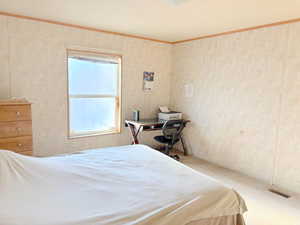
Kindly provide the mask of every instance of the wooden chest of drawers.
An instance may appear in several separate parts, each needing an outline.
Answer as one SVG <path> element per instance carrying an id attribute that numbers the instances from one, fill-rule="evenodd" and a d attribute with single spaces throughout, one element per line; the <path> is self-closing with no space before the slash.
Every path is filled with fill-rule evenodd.
<path id="1" fill-rule="evenodd" d="M 32 132 L 31 109 L 31 105 L 29 102 L 22 100 L 23 101 L 14 100 L 6 101 L 0 101 L 0 149 L 9 150 L 22 154 L 28 155 L 32 155 Z"/>

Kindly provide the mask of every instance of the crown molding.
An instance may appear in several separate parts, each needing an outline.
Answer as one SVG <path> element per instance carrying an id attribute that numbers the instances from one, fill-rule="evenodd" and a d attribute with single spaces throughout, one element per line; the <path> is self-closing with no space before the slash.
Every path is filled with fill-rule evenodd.
<path id="1" fill-rule="evenodd" d="M 218 33 L 205 35 L 183 40 L 173 41 L 167 41 L 151 38 L 141 36 L 137 35 L 128 34 L 119 32 L 115 32 L 96 28 L 85 26 L 67 23 L 39 18 L 27 16 L 11 13 L 0 11 L 0 15 L 30 20 L 41 22 L 58 25 L 70 27 L 85 30 L 115 35 L 132 38 L 151 41 L 167 44 L 178 44 L 192 41 L 216 37 L 226 35 L 254 30 L 271 27 L 277 26 L 294 23 L 300 22 L 300 18 L 298 18 L 282 21 L 266 24 L 250 27 L 232 30 Z"/>
<path id="2" fill-rule="evenodd" d="M 79 29 L 97 32 L 102 33 L 110 34 L 115 35 L 132 38 L 138 39 L 152 41 L 167 44 L 172 44 L 172 42 L 168 41 L 160 40 L 152 38 L 145 37 L 137 35 L 128 34 L 119 32 L 115 32 L 101 29 L 85 26 L 67 23 L 57 21 L 33 17 L 27 16 L 11 13 L 0 11 L 0 15 L 5 16 L 14 17 L 16 18 L 29 20 L 41 22 L 58 25 L 70 27 Z"/>
<path id="3" fill-rule="evenodd" d="M 300 18 L 296 18 L 296 19 L 287 20 L 273 23 L 265 24 L 251 27 L 238 29 L 219 33 L 211 34 L 197 37 L 183 40 L 175 41 L 171 43 L 173 44 L 177 44 L 187 42 L 204 39 L 216 37 L 225 35 L 229 35 L 231 34 L 244 32 L 254 30 L 271 27 L 277 26 L 294 23 L 300 22 Z"/>

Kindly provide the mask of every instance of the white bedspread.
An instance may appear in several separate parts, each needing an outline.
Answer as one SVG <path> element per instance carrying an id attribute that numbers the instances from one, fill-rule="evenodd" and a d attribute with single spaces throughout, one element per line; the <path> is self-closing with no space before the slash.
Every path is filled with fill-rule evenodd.
<path id="1" fill-rule="evenodd" d="M 0 225 L 125 225 L 142 224 L 165 225 L 183 225 L 202 218 L 206 218 L 229 215 L 242 214 L 246 209 L 244 202 L 235 191 L 224 187 L 219 183 L 148 147 L 141 145 L 126 146 L 84 151 L 78 154 L 41 158 L 28 157 L 7 151 L 0 151 Z"/>

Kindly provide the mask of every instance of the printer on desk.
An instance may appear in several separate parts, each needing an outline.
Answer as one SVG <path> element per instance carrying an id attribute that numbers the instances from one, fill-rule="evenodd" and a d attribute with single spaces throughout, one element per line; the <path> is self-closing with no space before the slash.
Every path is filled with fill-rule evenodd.
<path id="1" fill-rule="evenodd" d="M 169 112 L 162 112 L 158 113 L 158 116 L 159 120 L 177 120 L 182 119 L 182 114 L 181 112 L 171 111 Z"/>
<path id="2" fill-rule="evenodd" d="M 178 120 L 182 119 L 182 114 L 181 112 L 171 111 L 167 108 L 169 107 L 162 106 L 160 108 L 159 106 L 160 112 L 158 114 L 158 119 L 161 120 L 166 120 L 164 121 L 171 120 Z"/>

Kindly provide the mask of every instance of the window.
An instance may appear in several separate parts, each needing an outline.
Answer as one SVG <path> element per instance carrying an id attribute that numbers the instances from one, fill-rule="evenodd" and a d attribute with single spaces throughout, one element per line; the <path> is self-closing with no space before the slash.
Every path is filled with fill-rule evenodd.
<path id="1" fill-rule="evenodd" d="M 120 91 L 121 61 L 121 57 L 107 54 L 103 54 L 84 51 L 68 50 L 68 87 L 69 109 L 69 136 L 74 137 L 94 135 L 120 132 Z"/>

